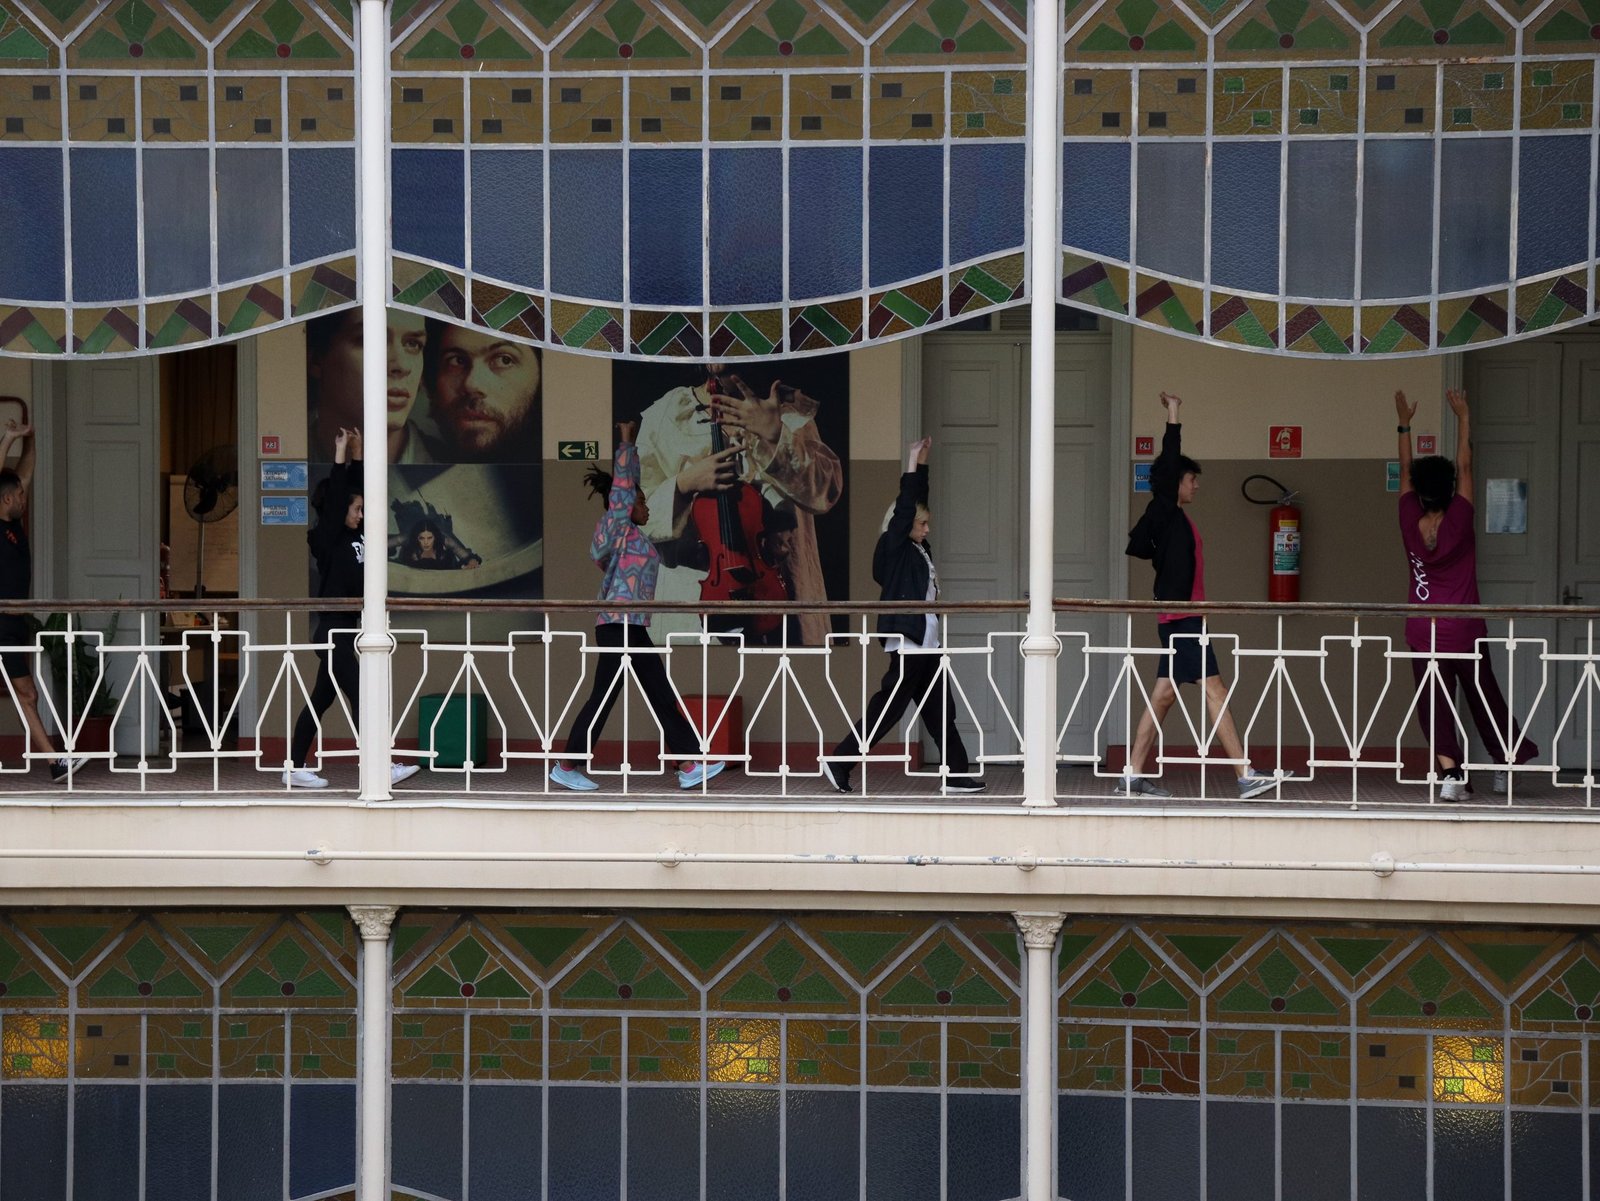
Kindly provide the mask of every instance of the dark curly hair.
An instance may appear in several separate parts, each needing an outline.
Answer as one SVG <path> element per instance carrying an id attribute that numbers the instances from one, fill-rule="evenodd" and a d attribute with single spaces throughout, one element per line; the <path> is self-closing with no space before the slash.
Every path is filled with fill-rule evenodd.
<path id="1" fill-rule="evenodd" d="M 602 470 L 597 466 L 591 466 L 585 473 L 583 481 L 589 489 L 591 496 L 601 499 L 604 503 L 607 499 L 613 483 L 612 476 Z"/>
<path id="2" fill-rule="evenodd" d="M 1415 459 L 1411 464 L 1410 479 L 1425 512 L 1440 512 L 1446 508 L 1455 494 L 1457 483 L 1457 472 L 1454 462 L 1436 454 Z"/>

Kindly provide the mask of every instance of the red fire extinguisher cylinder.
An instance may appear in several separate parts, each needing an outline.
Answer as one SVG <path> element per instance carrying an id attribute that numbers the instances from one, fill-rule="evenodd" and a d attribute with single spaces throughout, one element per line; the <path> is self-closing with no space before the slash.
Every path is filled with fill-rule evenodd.
<path id="1" fill-rule="evenodd" d="M 1275 603 L 1298 602 L 1300 595 L 1300 566 L 1302 546 L 1301 510 L 1285 500 L 1269 510 L 1269 547 L 1268 600 Z"/>

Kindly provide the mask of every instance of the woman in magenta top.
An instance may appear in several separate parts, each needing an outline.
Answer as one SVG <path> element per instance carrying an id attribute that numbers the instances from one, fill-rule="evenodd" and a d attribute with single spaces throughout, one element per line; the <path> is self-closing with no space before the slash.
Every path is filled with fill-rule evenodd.
<path id="1" fill-rule="evenodd" d="M 1408 602 L 1414 605 L 1462 606 L 1479 604 L 1469 413 L 1464 391 L 1451 389 L 1446 398 L 1459 423 L 1456 462 L 1437 455 L 1412 459 L 1410 423 L 1416 407 L 1400 390 L 1395 395 L 1401 476 L 1399 523 L 1408 566 Z M 1437 658 L 1437 676 L 1429 676 L 1427 658 L 1411 659 L 1418 689 L 1417 718 L 1441 769 L 1440 799 L 1448 801 L 1466 800 L 1469 790 L 1452 702 L 1459 687 L 1490 755 L 1503 762 L 1508 744 L 1516 748 L 1515 763 L 1524 764 L 1538 755 L 1537 745 L 1521 736 L 1511 717 L 1489 658 Z M 1406 643 L 1412 652 L 1474 655 L 1489 630 L 1481 617 L 1408 617 L 1405 629 Z M 1507 791 L 1507 772 L 1495 771 L 1493 785 L 1496 794 Z"/>
<path id="2" fill-rule="evenodd" d="M 607 650 L 595 657 L 595 677 L 591 693 L 573 723 L 565 749 L 566 757 L 550 770 L 551 781 L 574 791 L 594 791 L 599 786 L 574 763 L 592 761 L 593 744 L 627 682 L 619 679 L 623 654 L 632 648 L 631 666 L 670 753 L 680 759 L 679 788 L 694 789 L 719 774 L 726 764 L 701 758 L 699 739 L 681 709 L 662 660 L 648 634 L 649 613 L 618 608 L 601 610 L 596 616 L 596 641 Z M 586 480 L 595 495 L 607 497 L 607 509 L 595 527 L 589 555 L 604 573 L 597 599 L 608 605 L 654 599 L 661 558 L 653 542 L 639 528 L 649 521 L 649 506 L 639 492 L 639 453 L 634 442 L 638 422 L 618 423 L 612 475 L 591 468 Z"/>

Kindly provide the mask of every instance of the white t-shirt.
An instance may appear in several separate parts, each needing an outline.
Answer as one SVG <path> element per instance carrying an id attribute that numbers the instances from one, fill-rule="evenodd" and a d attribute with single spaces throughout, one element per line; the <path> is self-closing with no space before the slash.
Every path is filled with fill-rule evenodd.
<path id="1" fill-rule="evenodd" d="M 938 599 L 938 584 L 936 570 L 930 556 L 919 542 L 912 541 L 912 545 L 923 557 L 928 569 L 928 585 L 925 600 L 931 605 Z M 929 612 L 925 618 L 925 627 L 923 637 L 918 646 L 923 649 L 939 648 L 939 622 L 936 614 Z M 885 641 L 886 650 L 894 652 L 903 651 L 906 640 L 902 635 L 895 635 Z"/>

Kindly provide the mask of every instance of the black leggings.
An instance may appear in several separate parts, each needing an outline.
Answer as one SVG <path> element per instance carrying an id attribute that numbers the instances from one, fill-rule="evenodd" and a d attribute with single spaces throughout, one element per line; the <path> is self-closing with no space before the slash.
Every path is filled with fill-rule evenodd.
<path id="1" fill-rule="evenodd" d="M 929 691 L 942 657 L 931 654 L 908 654 L 890 652 L 888 669 L 867 706 L 866 727 L 870 735 L 869 748 L 877 744 L 898 722 L 908 707 L 917 702 L 923 703 L 920 713 L 923 728 L 934 741 L 952 775 L 966 776 L 970 769 L 968 755 L 955 725 L 953 707 L 946 698 L 951 686 L 948 678 L 941 679 L 938 686 Z M 832 752 L 833 757 L 848 758 L 860 755 L 860 731 L 854 727 Z M 844 770 L 850 770 L 856 765 L 845 763 Z"/>
<path id="2" fill-rule="evenodd" d="M 653 652 L 654 645 L 645 626 L 634 623 L 609 623 L 596 626 L 596 640 L 601 647 L 618 648 L 615 652 L 595 655 L 595 679 L 588 699 L 576 717 L 568 737 L 565 754 L 571 759 L 588 760 L 596 736 L 604 727 L 627 682 L 611 687 L 622 668 L 622 647 L 639 647 L 645 652 L 632 656 L 631 664 L 652 713 L 662 730 L 669 753 L 683 761 L 701 756 L 699 740 L 687 718 L 683 715 L 665 669 L 662 656 Z"/>
<path id="3" fill-rule="evenodd" d="M 346 696 L 352 717 L 357 717 L 359 710 L 359 671 L 355 643 L 358 629 L 337 627 L 326 618 L 321 618 L 316 628 L 315 640 L 323 642 L 332 636 L 332 653 L 324 646 L 315 651 L 319 661 L 319 668 L 310 697 L 309 706 L 299 714 L 294 730 L 291 746 L 291 762 L 297 768 L 306 766 L 308 755 L 317 735 L 318 720 L 336 701 L 336 688 Z"/>

